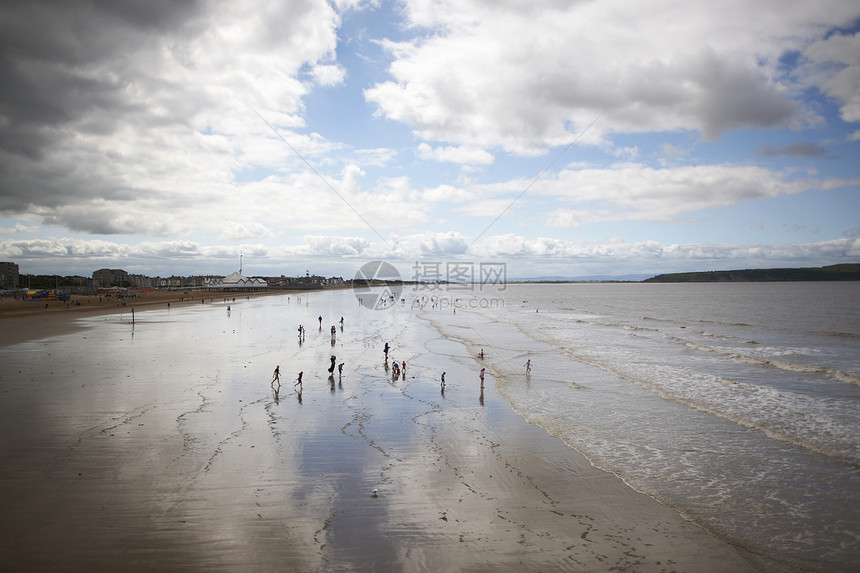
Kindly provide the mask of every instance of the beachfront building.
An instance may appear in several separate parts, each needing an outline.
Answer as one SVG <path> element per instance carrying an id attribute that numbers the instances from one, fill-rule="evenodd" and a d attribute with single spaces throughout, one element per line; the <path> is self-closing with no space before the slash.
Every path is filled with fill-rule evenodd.
<path id="1" fill-rule="evenodd" d="M 0 262 L 0 289 L 5 290 L 12 290 L 18 288 L 19 278 L 19 267 L 17 264 L 10 262 Z"/>
<path id="2" fill-rule="evenodd" d="M 257 291 L 268 289 L 268 282 L 259 278 L 250 278 L 246 277 L 239 272 L 234 272 L 229 276 L 209 282 L 208 288 L 215 290 Z"/>
<path id="3" fill-rule="evenodd" d="M 126 271 L 119 269 L 101 269 L 93 272 L 93 284 L 95 288 L 107 288 L 113 286 L 125 287 L 130 286 L 129 275 Z"/>

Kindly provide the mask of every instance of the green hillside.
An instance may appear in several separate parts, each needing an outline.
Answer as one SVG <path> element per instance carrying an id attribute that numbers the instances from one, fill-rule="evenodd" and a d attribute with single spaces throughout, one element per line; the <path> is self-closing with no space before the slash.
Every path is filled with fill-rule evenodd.
<path id="1" fill-rule="evenodd" d="M 733 270 L 661 274 L 643 281 L 648 282 L 672 283 L 681 282 L 765 282 L 788 281 L 847 281 L 860 280 L 860 264 L 839 264 L 817 268 L 786 268 Z"/>

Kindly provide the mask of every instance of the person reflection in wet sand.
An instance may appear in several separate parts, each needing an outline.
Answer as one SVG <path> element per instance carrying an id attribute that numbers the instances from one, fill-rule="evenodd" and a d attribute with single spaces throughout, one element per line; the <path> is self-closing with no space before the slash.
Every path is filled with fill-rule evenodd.
<path id="1" fill-rule="evenodd" d="M 482 406 L 484 406 L 484 390 L 482 386 L 479 398 L 479 404 Z"/>

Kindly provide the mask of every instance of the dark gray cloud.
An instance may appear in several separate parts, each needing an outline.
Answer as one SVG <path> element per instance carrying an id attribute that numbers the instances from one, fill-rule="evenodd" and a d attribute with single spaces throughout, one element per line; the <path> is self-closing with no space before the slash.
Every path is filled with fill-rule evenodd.
<path id="1" fill-rule="evenodd" d="M 98 234 L 137 233 L 161 235 L 185 227 L 185 222 L 137 224 L 133 222 L 167 217 L 176 210 L 152 214 L 152 210 L 188 203 L 188 194 L 200 195 L 209 183 L 228 185 L 237 152 L 251 128 L 235 115 L 252 115 L 259 108 L 294 113 L 306 89 L 295 78 L 301 68 L 333 54 L 335 13 L 324 1 L 312 0 L 251 4 L 233 2 L 89 0 L 74 2 L 36 0 L 0 3 L 0 215 L 36 214 L 46 223 Z M 136 210 L 144 214 L 131 222 L 123 215 Z"/>
<path id="2" fill-rule="evenodd" d="M 179 29 L 194 13 L 196 2 L 172 2 L 161 0 L 153 2 L 14 2 L 0 4 L 0 70 L 3 80 L 0 90 L 0 114 L 5 120 L 0 125 L 0 146 L 7 153 L 39 157 L 44 147 L 58 144 L 51 130 L 67 125 L 96 110 L 122 110 L 129 100 L 123 92 L 133 80 L 124 74 L 136 74 L 135 53 L 153 43 L 154 37 Z"/>
<path id="3" fill-rule="evenodd" d="M 769 143 L 761 145 L 761 154 L 770 157 L 780 156 L 801 157 L 808 157 L 821 156 L 827 153 L 827 149 L 818 145 L 808 142 L 799 142 L 801 141 L 784 146 L 779 146 Z"/>
<path id="4" fill-rule="evenodd" d="M 111 160 L 86 139 L 90 137 L 116 134 L 145 111 L 145 103 L 129 95 L 129 88 L 141 82 L 139 53 L 150 48 L 155 38 L 178 31 L 194 19 L 199 3 L 161 0 L 143 2 L 115 1 L 52 2 L 35 0 L 23 2 L 5 2 L 0 5 L 0 130 L 0 213 L 21 213 L 35 205 L 50 208 L 94 196 L 102 198 L 121 197 L 125 190 L 115 181 L 97 177 Z"/>

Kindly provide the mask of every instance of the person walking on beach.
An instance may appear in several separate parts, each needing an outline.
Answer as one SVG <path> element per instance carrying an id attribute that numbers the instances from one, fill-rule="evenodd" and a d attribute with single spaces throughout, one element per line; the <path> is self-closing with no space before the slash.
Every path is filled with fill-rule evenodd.
<path id="1" fill-rule="evenodd" d="M 323 319 L 321 315 L 318 317 L 320 328 L 321 330 L 322 319 L 323 321 Z"/>
<path id="2" fill-rule="evenodd" d="M 343 362 L 338 365 L 338 370 L 339 380 L 343 379 L 342 378 L 342 373 L 344 365 L 344 363 Z"/>
<path id="3" fill-rule="evenodd" d="M 335 355 L 331 355 L 331 363 L 328 371 L 332 376 L 336 366 L 336 357 Z"/>
<path id="4" fill-rule="evenodd" d="M 303 371 L 298 372 L 298 378 L 296 383 L 294 385 L 294 390 L 297 386 L 297 398 L 299 403 L 303 402 L 302 401 L 302 388 L 303 390 L 302 381 Z"/>
<path id="5" fill-rule="evenodd" d="M 485 368 L 482 368 L 479 374 L 480 382 L 480 387 L 483 391 L 484 386 L 485 370 Z"/>
<path id="6" fill-rule="evenodd" d="M 276 401 L 278 399 L 279 391 L 281 386 L 279 376 L 279 365 L 277 365 L 273 373 L 273 378 L 271 382 L 271 386 L 274 392 Z M 274 386 L 277 381 L 277 388 Z"/>
<path id="7" fill-rule="evenodd" d="M 388 358 L 389 347 L 389 344 L 390 343 L 386 342 L 383 349 L 385 358 L 386 362 Z"/>
<path id="8" fill-rule="evenodd" d="M 529 374 L 531 370 L 530 359 L 528 359 L 525 365 L 526 373 L 527 374 Z"/>
<path id="9" fill-rule="evenodd" d="M 443 372 L 441 376 L 441 388 L 443 393 L 446 385 L 445 377 L 447 372 Z"/>

